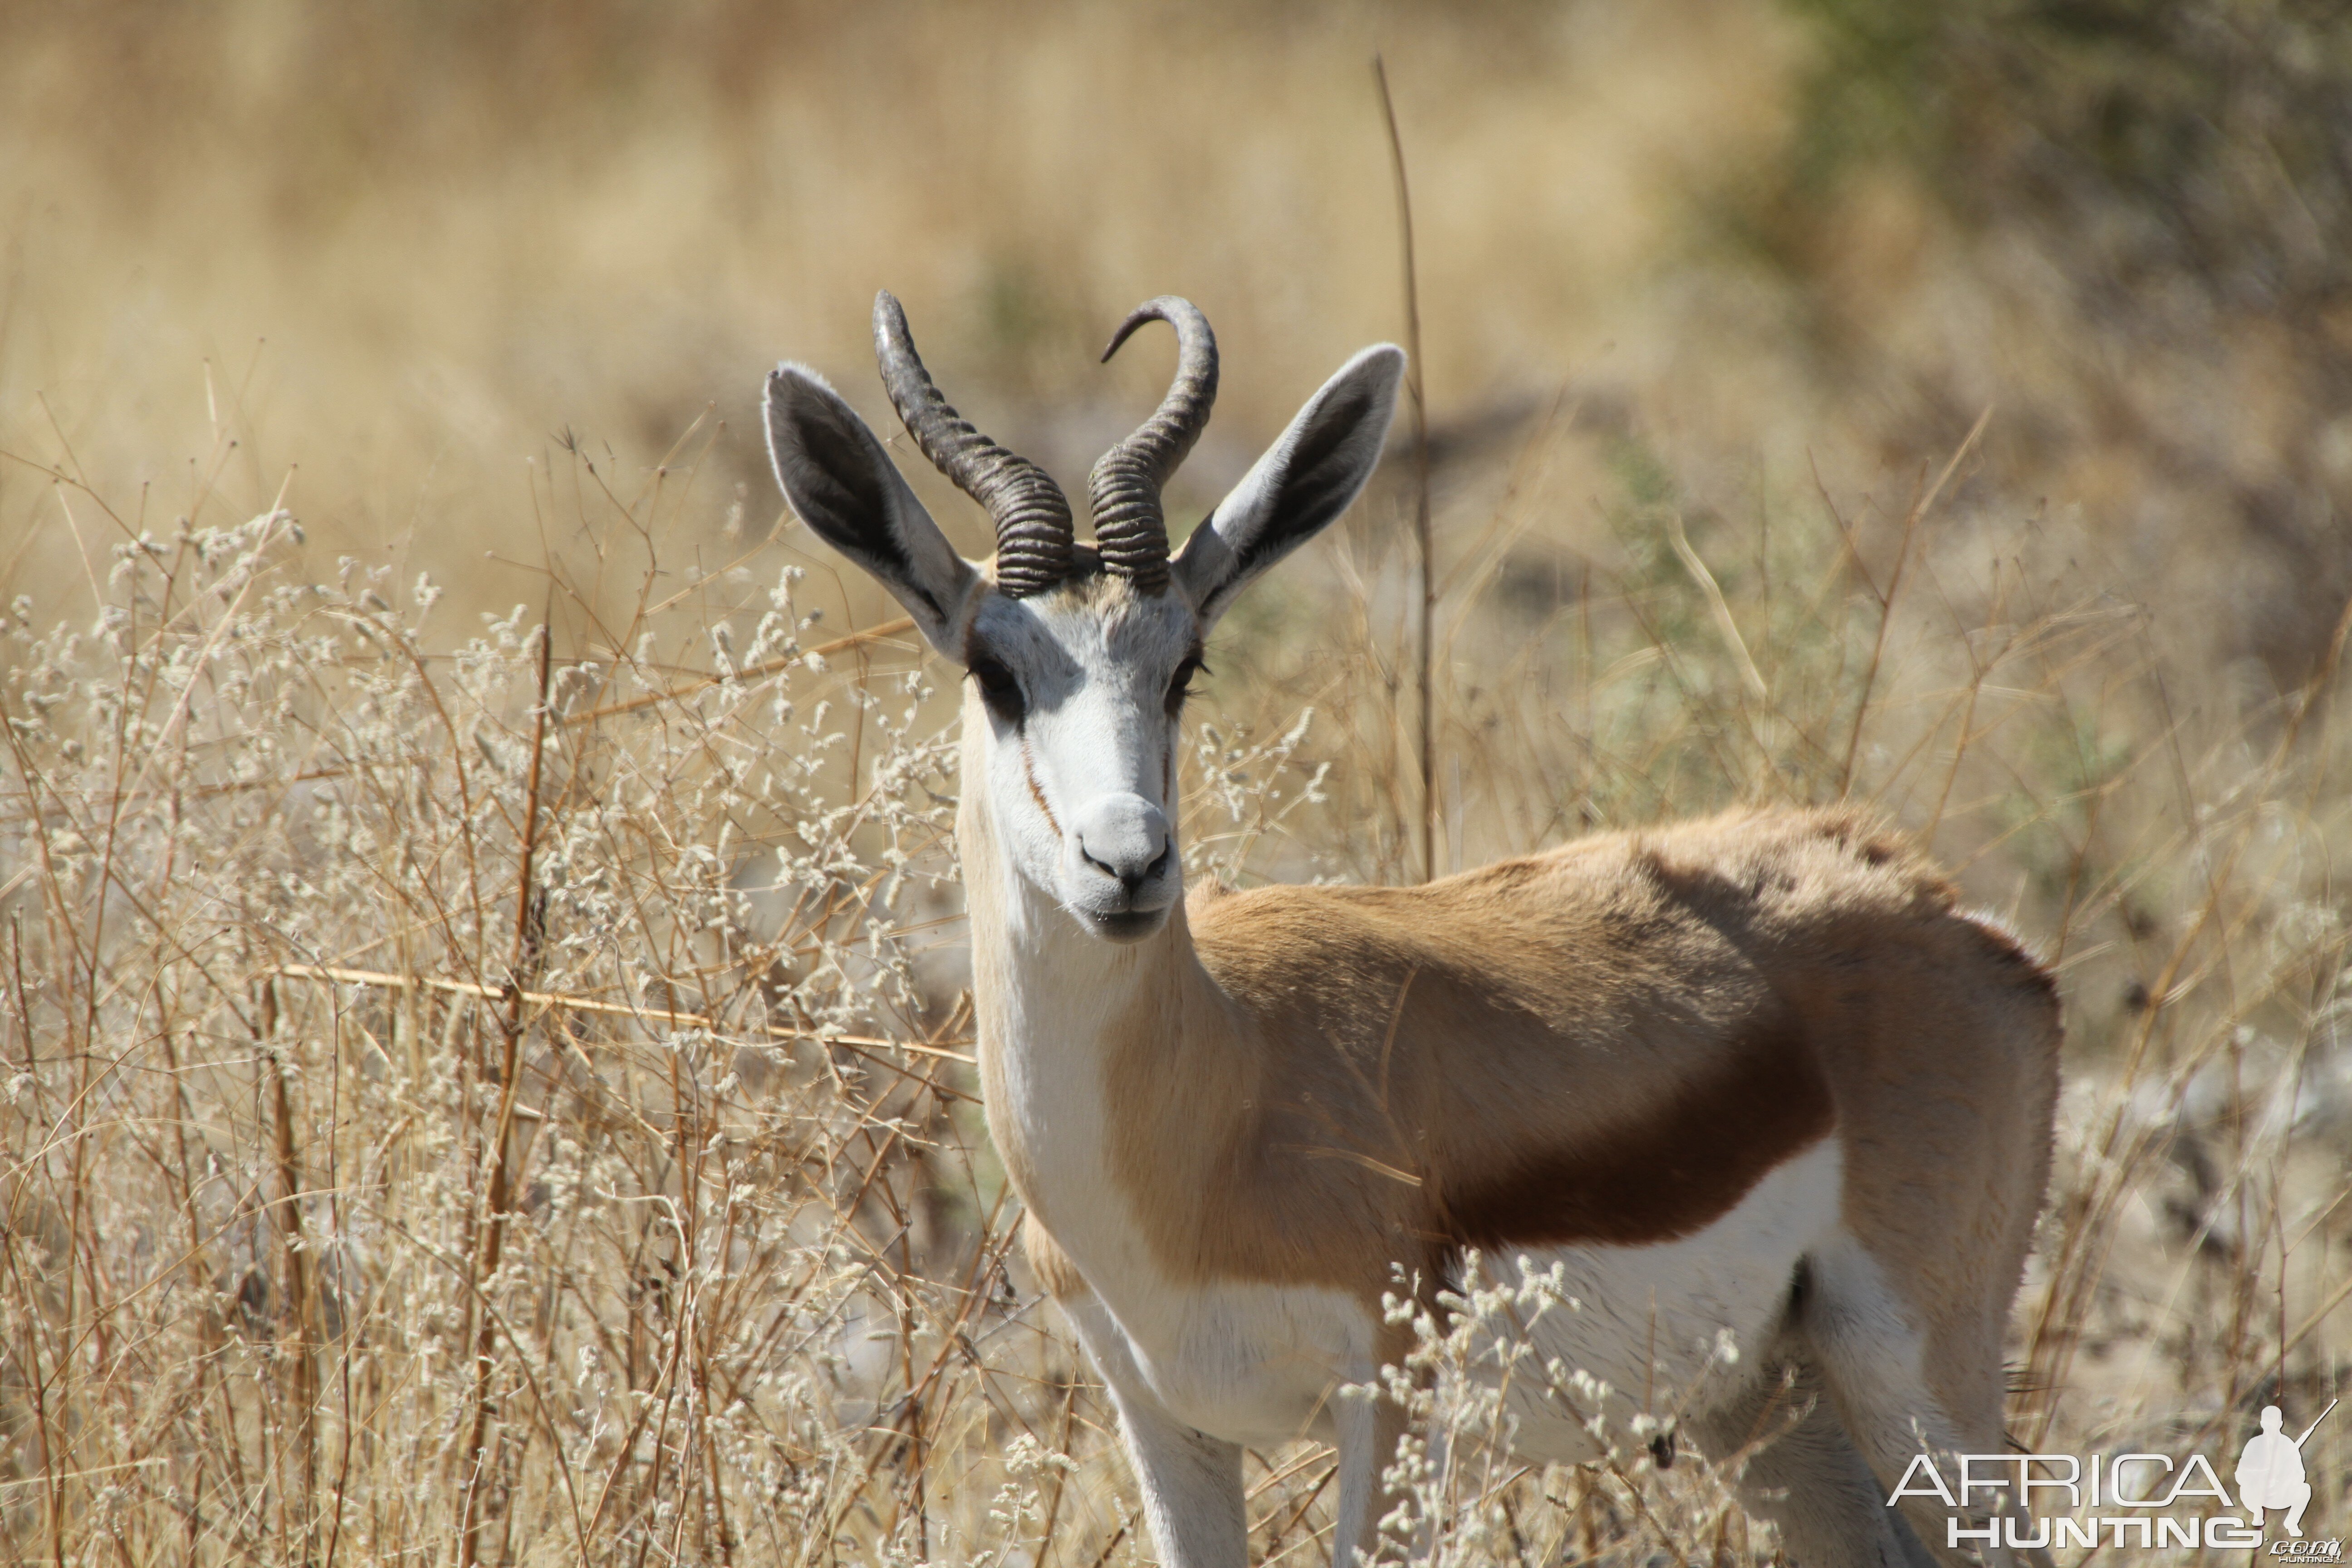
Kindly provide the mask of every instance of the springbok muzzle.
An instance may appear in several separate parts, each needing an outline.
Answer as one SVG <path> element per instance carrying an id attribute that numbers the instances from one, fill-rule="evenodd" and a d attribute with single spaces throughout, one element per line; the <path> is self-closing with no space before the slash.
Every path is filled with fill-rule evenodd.
<path id="1" fill-rule="evenodd" d="M 1094 875 L 1117 881 L 1130 904 L 1152 879 L 1169 870 L 1171 838 L 1168 821 L 1160 807 L 1134 794 L 1115 794 L 1097 797 L 1078 813 L 1072 826 L 1072 837 L 1085 868 Z"/>

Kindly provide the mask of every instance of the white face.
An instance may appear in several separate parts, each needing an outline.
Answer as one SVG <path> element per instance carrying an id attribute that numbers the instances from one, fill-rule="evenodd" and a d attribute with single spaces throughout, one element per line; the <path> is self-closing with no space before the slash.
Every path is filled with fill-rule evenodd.
<path id="1" fill-rule="evenodd" d="M 1049 592 L 1020 599 L 985 591 L 966 626 L 962 652 L 971 689 L 965 719 L 971 749 L 964 788 L 982 791 L 997 835 L 1014 872 L 1066 910 L 1083 930 L 1111 942 L 1136 942 L 1159 931 L 1182 890 L 1181 856 L 1176 835 L 1178 754 L 1183 695 L 1202 658 L 1200 620 L 1179 590 L 1140 595 L 1124 579 L 1097 574 L 1074 579 Z"/>
<path id="2" fill-rule="evenodd" d="M 1005 593 L 951 549 L 864 420 L 812 371 L 787 363 L 768 378 L 765 414 L 777 477 L 795 511 L 813 531 L 874 575 L 898 598 L 936 648 L 968 668 L 972 692 L 965 706 L 967 805 L 982 805 L 1015 873 L 1072 914 L 1078 929 L 1108 942 L 1138 942 L 1163 929 L 1182 889 L 1175 831 L 1179 713 L 1210 627 L 1247 584 L 1342 513 L 1377 464 L 1403 367 L 1402 352 L 1385 344 L 1358 353 L 1313 395 L 1282 436 L 1166 564 L 1166 588 L 1140 592 L 1129 577 L 1105 574 L 1093 550 L 1073 544 L 1073 574 L 1019 597 Z"/>

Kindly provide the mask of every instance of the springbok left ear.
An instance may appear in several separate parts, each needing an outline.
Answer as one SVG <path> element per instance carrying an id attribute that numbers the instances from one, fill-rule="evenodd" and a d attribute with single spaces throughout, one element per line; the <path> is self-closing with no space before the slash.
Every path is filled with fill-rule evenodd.
<path id="1" fill-rule="evenodd" d="M 929 641 L 950 658 L 962 658 L 955 635 L 966 602 L 980 581 L 974 568 L 957 554 L 898 472 L 871 428 L 820 376 L 807 367 L 787 363 L 767 377 L 764 408 L 772 461 L 781 487 L 795 513 L 810 529 L 878 580 L 908 612 Z"/>
<path id="2" fill-rule="evenodd" d="M 1379 460 L 1393 412 L 1406 355 L 1394 344 L 1380 344 L 1358 353 L 1313 395 L 1282 436 L 1188 540 L 1171 563 L 1171 575 L 1204 624 L 1213 622 L 1249 582 L 1341 515 L 1368 481 Z"/>

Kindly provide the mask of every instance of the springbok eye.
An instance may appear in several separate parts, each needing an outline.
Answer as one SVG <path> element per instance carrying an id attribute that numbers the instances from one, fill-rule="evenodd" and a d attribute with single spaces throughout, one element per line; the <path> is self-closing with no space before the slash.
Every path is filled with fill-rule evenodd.
<path id="1" fill-rule="evenodd" d="M 985 655 L 973 658 L 969 667 L 971 676 L 978 685 L 983 700 L 998 718 L 1008 723 L 1019 724 L 1026 714 L 1026 701 L 1017 679 L 1002 664 Z"/>
<path id="2" fill-rule="evenodd" d="M 1191 683 L 1195 676 L 1207 672 L 1205 664 L 1199 655 L 1192 655 L 1179 665 L 1172 677 L 1166 696 L 1166 708 L 1171 717 L 1177 716 L 1191 691 Z"/>

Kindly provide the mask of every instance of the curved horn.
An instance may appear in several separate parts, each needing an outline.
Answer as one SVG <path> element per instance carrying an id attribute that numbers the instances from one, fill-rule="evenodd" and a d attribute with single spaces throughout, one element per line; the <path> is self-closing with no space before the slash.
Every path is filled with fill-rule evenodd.
<path id="1" fill-rule="evenodd" d="M 905 426 L 927 458 L 960 488 L 986 509 L 994 521 L 998 544 L 996 576 L 999 590 L 1020 598 L 1049 589 L 1068 575 L 1073 544 L 1072 513 L 1066 496 L 1048 474 L 978 431 L 944 399 L 918 355 L 899 301 L 882 290 L 875 303 L 874 331 L 878 365 L 887 394 Z"/>
<path id="2" fill-rule="evenodd" d="M 1137 308 L 1118 329 L 1102 357 L 1106 363 L 1137 328 L 1151 319 L 1168 321 L 1178 333 L 1180 354 L 1175 378 L 1157 411 L 1136 432 L 1103 456 L 1090 474 L 1089 491 L 1097 547 L 1108 570 L 1129 579 L 1142 592 L 1159 592 L 1168 584 L 1169 548 L 1160 489 L 1200 437 L 1210 416 L 1218 382 L 1218 356 L 1213 334 L 1202 312 L 1182 298 L 1163 295 Z"/>

